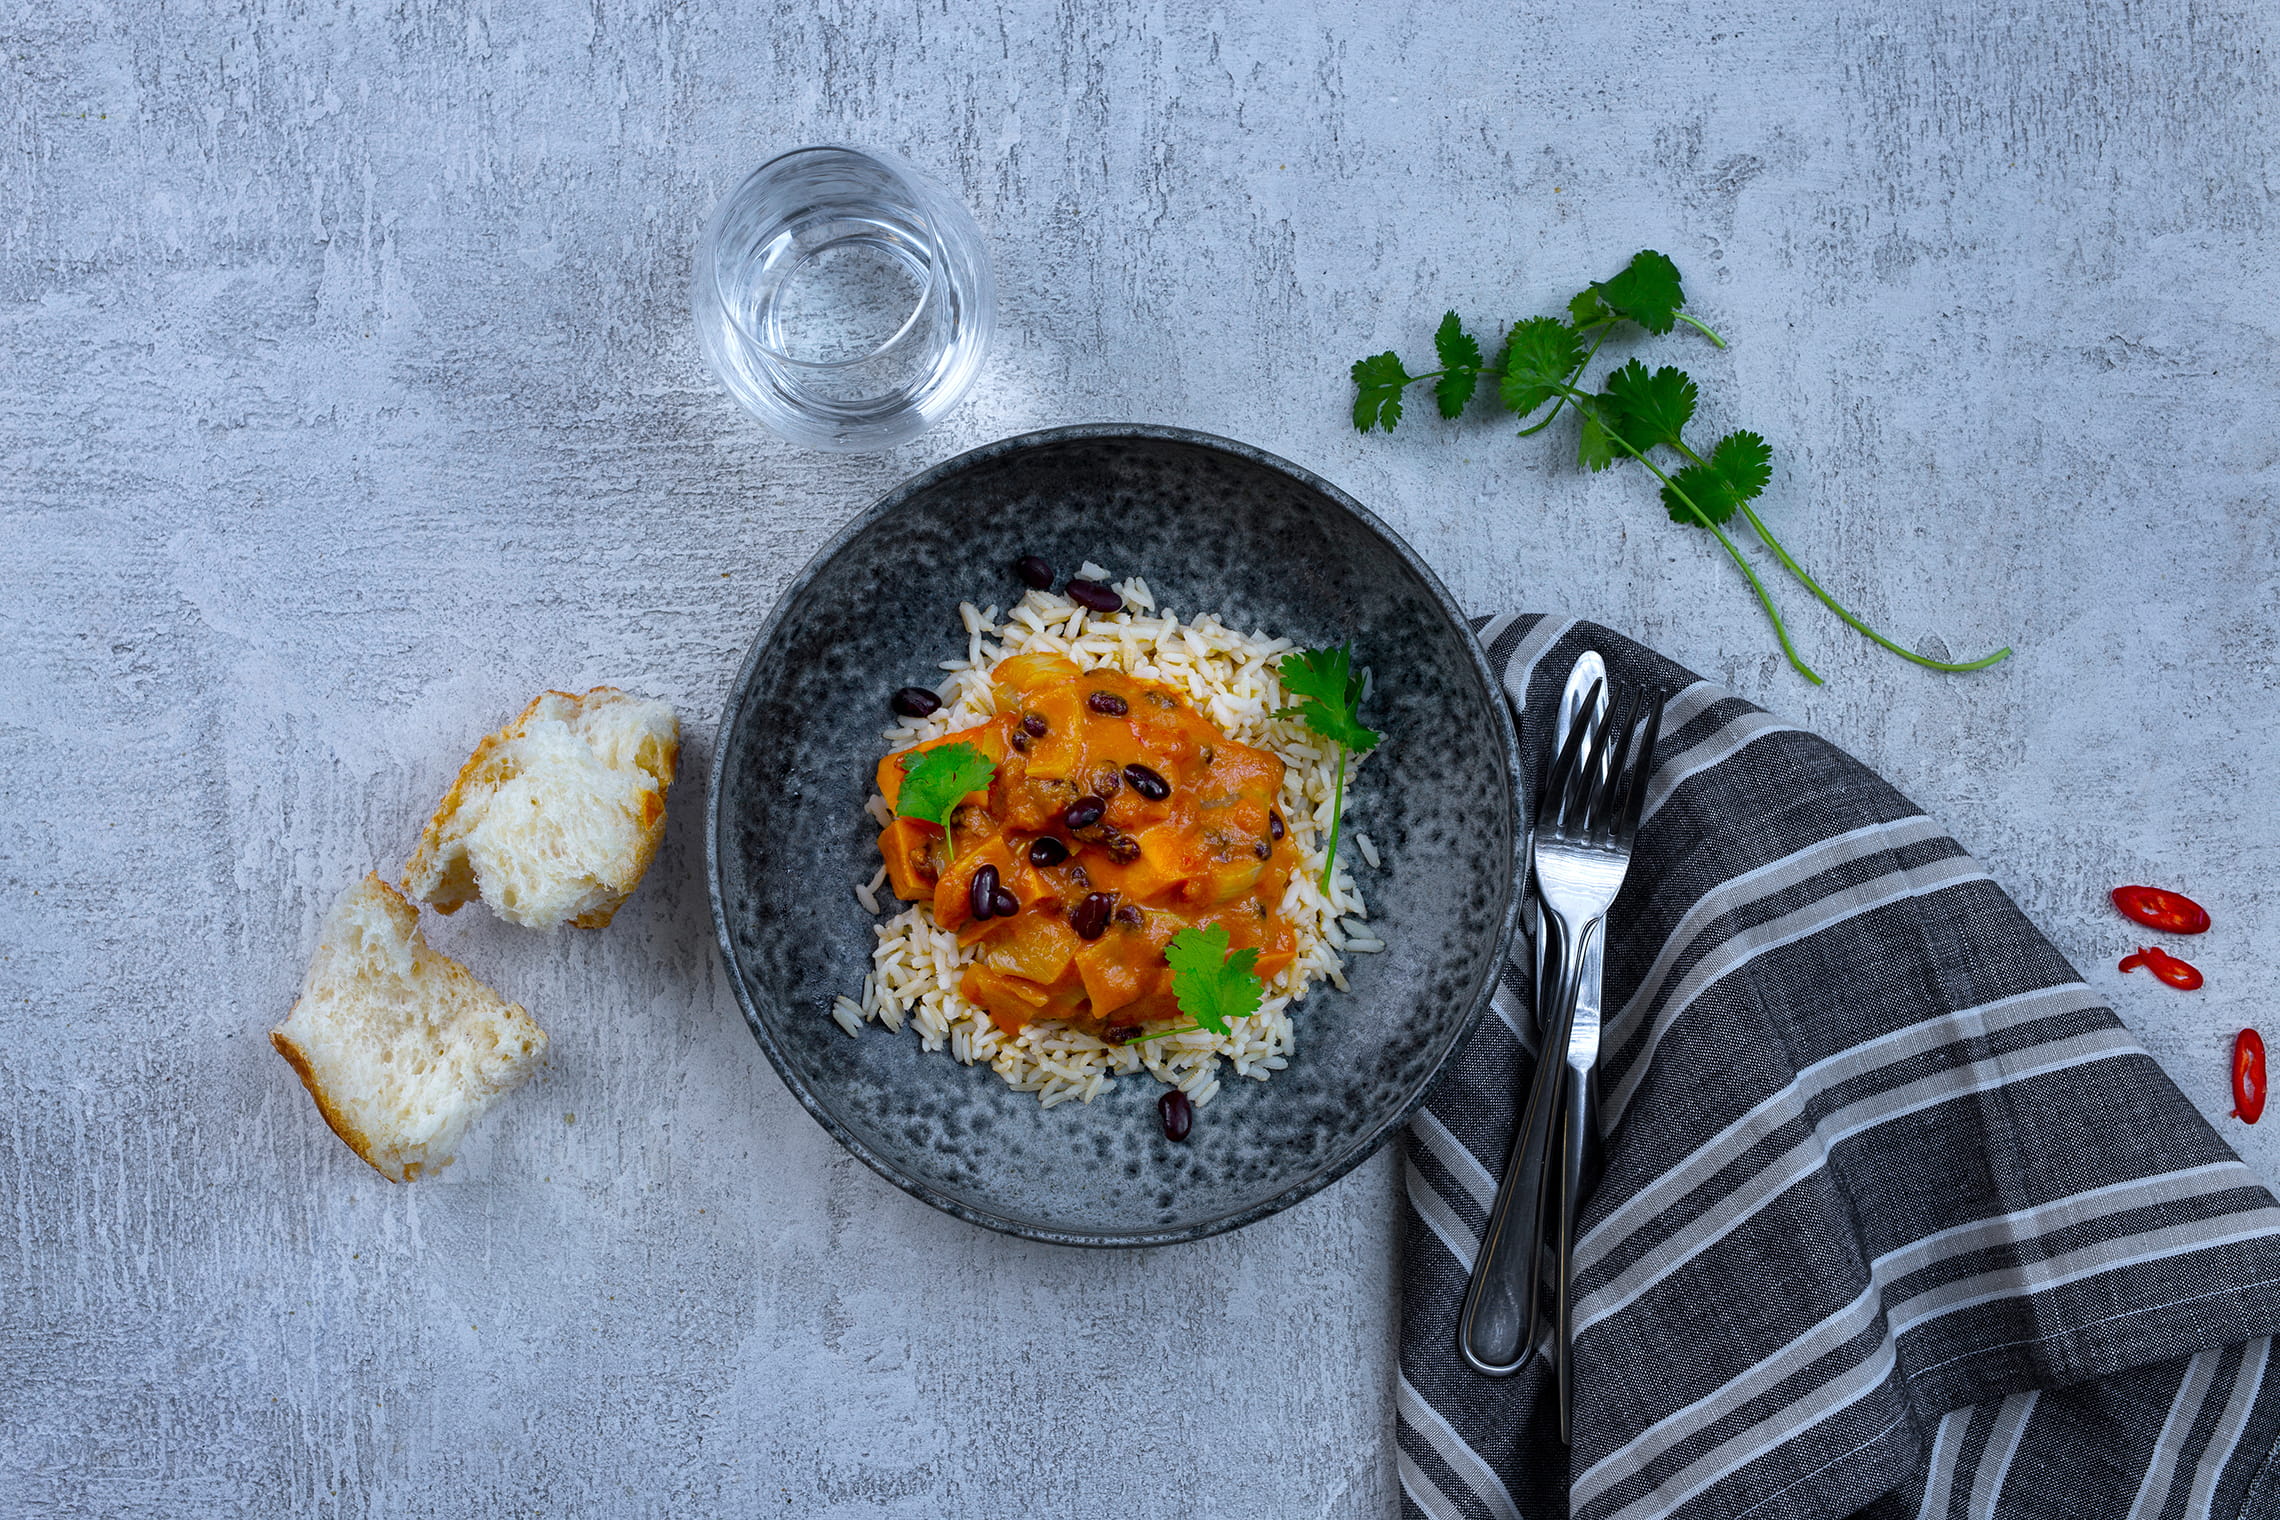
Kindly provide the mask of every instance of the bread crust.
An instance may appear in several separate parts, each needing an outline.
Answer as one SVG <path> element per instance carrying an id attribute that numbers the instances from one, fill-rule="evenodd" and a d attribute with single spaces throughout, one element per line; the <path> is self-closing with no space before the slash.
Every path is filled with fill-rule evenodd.
<path id="1" fill-rule="evenodd" d="M 482 885 L 463 856 L 448 866 L 439 864 L 450 841 L 449 832 L 470 791 L 495 785 L 498 778 L 489 773 L 498 752 L 524 737 L 530 722 L 550 698 L 559 698 L 582 716 L 590 702 L 630 697 L 622 689 L 602 684 L 581 695 L 550 689 L 533 698 L 513 720 L 480 739 L 430 818 L 401 874 L 406 892 L 448 915 L 481 894 Z M 604 929 L 643 879 L 661 847 L 666 827 L 666 796 L 677 773 L 680 746 L 677 720 L 662 750 L 660 771 L 650 773 L 656 784 L 653 815 L 644 817 L 634 851 L 634 867 L 623 888 L 607 901 L 568 920 L 574 928 Z"/>
<path id="2" fill-rule="evenodd" d="M 323 1119 L 344 1144 L 382 1176 L 393 1183 L 409 1182 L 419 1173 L 419 1163 L 411 1163 L 399 1175 L 375 1159 L 371 1139 L 355 1126 L 332 1100 L 316 1074 L 305 1052 L 280 1029 L 272 1029 L 269 1035 L 272 1045 L 294 1070 L 314 1101 Z"/>
<path id="3" fill-rule="evenodd" d="M 569 697 L 567 693 L 547 691 L 532 699 L 515 719 L 479 740 L 424 828 L 414 852 L 401 871 L 405 890 L 449 916 L 480 892 L 470 873 L 462 873 L 465 880 L 455 880 L 436 866 L 436 858 L 445 843 L 444 830 L 462 804 L 466 791 L 478 782 L 494 751 L 522 735 L 525 725 L 549 695 Z"/>
<path id="4" fill-rule="evenodd" d="M 628 900 L 656 857 L 664 838 L 666 811 L 662 789 L 676 772 L 679 747 L 677 739 L 665 748 L 665 780 L 651 800 L 655 803 L 655 817 L 645 819 L 641 838 L 636 848 L 632 878 L 626 889 L 610 901 L 569 921 L 575 928 L 598 929 L 608 926 L 618 909 Z"/>

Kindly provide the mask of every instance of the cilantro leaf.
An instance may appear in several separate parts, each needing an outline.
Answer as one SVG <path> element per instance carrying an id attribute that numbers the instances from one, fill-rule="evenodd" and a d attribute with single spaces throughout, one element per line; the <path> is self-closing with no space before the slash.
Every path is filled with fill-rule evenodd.
<path id="1" fill-rule="evenodd" d="M 1642 455 L 1658 444 L 1676 445 L 1695 408 L 1699 391 L 1687 373 L 1666 365 L 1651 373 L 1635 358 L 1607 376 L 1602 401 L 1614 408 L 1609 423 Z"/>
<path id="2" fill-rule="evenodd" d="M 1743 503 L 1760 495 L 1771 477 L 1771 448 L 1761 436 L 1747 431 L 1730 434 L 1719 442 L 1705 463 L 1682 468 L 1659 493 L 1673 521 L 1698 526 L 1697 512 L 1720 526 L 1729 520 Z"/>
<path id="3" fill-rule="evenodd" d="M 1382 736 L 1360 724 L 1355 714 L 1363 695 L 1364 679 L 1351 668 L 1350 645 L 1300 651 L 1284 656 L 1277 669 L 1285 690 L 1299 700 L 1274 712 L 1275 718 L 1298 718 L 1317 734 L 1357 752 L 1366 752 L 1375 747 Z"/>
<path id="4" fill-rule="evenodd" d="M 1659 491 L 1671 520 L 1688 525 L 1701 525 L 1705 518 L 1711 524 L 1724 525 L 1734 514 L 1739 504 L 1723 477 L 1713 468 L 1692 464 L 1678 471 Z"/>
<path id="5" fill-rule="evenodd" d="M 1477 370 L 1449 371 L 1437 380 L 1434 391 L 1440 413 L 1445 418 L 1454 419 L 1460 416 L 1476 391 L 1479 375 Z"/>
<path id="6" fill-rule="evenodd" d="M 1402 390 L 1415 378 L 1407 374 L 1397 353 L 1388 351 L 1355 362 L 1349 371 L 1357 389 L 1352 415 L 1357 430 L 1367 433 L 1375 426 L 1391 432 L 1402 416 Z"/>
<path id="7" fill-rule="evenodd" d="M 897 816 L 923 820 L 947 828 L 946 815 L 967 795 L 990 787 L 997 767 L 971 743 L 956 743 L 935 748 L 903 761 L 904 779 L 898 793 Z"/>
<path id="8" fill-rule="evenodd" d="M 1524 320 L 1512 328 L 1505 351 L 1499 395 L 1509 409 L 1523 417 L 1556 396 L 1582 362 L 1581 340 L 1575 329 L 1553 317 L 1537 317 Z"/>
<path id="9" fill-rule="evenodd" d="M 1567 306 L 1575 326 L 1581 329 L 1616 320 L 1616 315 L 1607 309 L 1599 296 L 1598 289 L 1595 285 L 1573 296 Z"/>
<path id="10" fill-rule="evenodd" d="M 1599 405 L 1577 407 L 1581 420 L 1581 429 L 1578 442 L 1578 464 L 1594 472 L 1603 471 L 1623 456 L 1609 431 L 1601 422 Z M 1606 398 L 1594 398 L 1595 404 Z"/>
<path id="11" fill-rule="evenodd" d="M 1444 372 L 1435 386 L 1435 396 L 1442 416 L 1453 419 L 1461 415 L 1477 388 L 1482 355 L 1477 340 L 1463 330 L 1458 314 L 1452 310 L 1446 313 L 1434 337 L 1436 352 Z"/>
<path id="12" fill-rule="evenodd" d="M 1477 340 L 1464 331 L 1458 313 L 1452 310 L 1446 312 L 1434 337 L 1436 353 L 1444 369 L 1478 369 L 1481 364 L 1481 353 Z"/>
<path id="13" fill-rule="evenodd" d="M 1709 462 L 1735 490 L 1739 500 L 1746 501 L 1758 497 L 1770 482 L 1772 451 L 1765 438 L 1753 432 L 1745 430 L 1728 434 L 1716 445 Z"/>
<path id="14" fill-rule="evenodd" d="M 1173 971 L 1173 990 L 1179 1007 L 1202 1029 L 1221 1035 L 1230 1034 L 1230 1021 L 1254 1014 L 1260 1005 L 1263 989 L 1253 970 L 1260 951 L 1249 947 L 1230 953 L 1227 927 L 1216 923 L 1204 928 L 1185 927 L 1171 938 L 1164 953 Z"/>
<path id="15" fill-rule="evenodd" d="M 1672 261 L 1655 250 L 1641 250 L 1624 270 L 1605 282 L 1594 282 L 1585 294 L 1595 297 L 1596 302 L 1614 315 L 1630 319 L 1657 336 L 1671 331 L 1684 298 L 1679 273 Z"/>

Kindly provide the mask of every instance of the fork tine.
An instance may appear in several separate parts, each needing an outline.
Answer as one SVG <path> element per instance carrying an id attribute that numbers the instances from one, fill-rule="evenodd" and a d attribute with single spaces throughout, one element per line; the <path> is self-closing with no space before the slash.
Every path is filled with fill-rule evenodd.
<path id="1" fill-rule="evenodd" d="M 1595 816 L 1599 792 L 1604 747 L 1609 730 L 1607 705 L 1600 689 L 1595 689 L 1585 706 L 1586 737 L 1577 765 L 1569 798 L 1569 810 L 1564 820 L 1569 830 L 1580 838 L 1587 833 Z"/>
<path id="2" fill-rule="evenodd" d="M 1602 683 L 1595 683 L 1571 725 L 1567 738 L 1551 768 L 1546 787 L 1539 800 L 1538 828 L 1556 833 L 1573 814 L 1575 784 L 1584 767 L 1584 747 L 1593 725 L 1589 720 L 1595 712 Z"/>
<path id="3" fill-rule="evenodd" d="M 1653 764 L 1667 693 L 1658 689 L 1652 693 L 1638 734 L 1631 748 L 1631 779 L 1616 834 L 1617 842 L 1627 846 L 1636 835 L 1653 768 Z"/>
<path id="4" fill-rule="evenodd" d="M 1618 686 L 1591 766 L 1595 784 L 1586 827 L 1592 838 L 1612 838 L 1612 829 L 1620 818 L 1624 758 L 1640 693 L 1635 687 Z"/>

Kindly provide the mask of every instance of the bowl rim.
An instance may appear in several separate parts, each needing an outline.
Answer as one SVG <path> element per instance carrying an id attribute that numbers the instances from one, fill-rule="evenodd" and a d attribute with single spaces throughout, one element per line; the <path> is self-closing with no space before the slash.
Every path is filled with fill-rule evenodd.
<path id="1" fill-rule="evenodd" d="M 1273 453 L 1218 435 L 1165 424 L 1086 423 L 1015 434 L 972 448 L 906 478 L 833 534 L 785 584 L 749 644 L 715 724 L 706 796 L 705 835 L 707 887 L 722 969 L 749 1028 L 781 1080 L 811 1117 L 846 1150 L 894 1186 L 949 1215 L 993 1231 L 1049 1244 L 1108 1249 L 1158 1246 L 1201 1240 L 1255 1223 L 1325 1189 L 1371 1158 L 1424 1103 L 1452 1059 L 1464 1048 L 1489 1007 L 1516 928 L 1526 827 L 1517 735 L 1502 686 L 1467 617 L 1429 566 L 1381 519 L 1331 482 Z M 1455 1033 L 1423 1079 L 1397 1107 L 1359 1135 L 1330 1163 L 1268 1198 L 1214 1219 L 1175 1228 L 1092 1233 L 1046 1227 L 968 1204 L 901 1172 L 828 1111 L 778 1047 L 748 993 L 726 917 L 724 901 L 721 794 L 724 750 L 749 694 L 755 666 L 779 630 L 789 608 L 835 556 L 865 531 L 935 484 L 986 461 L 1045 447 L 1092 440 L 1169 442 L 1219 452 L 1284 475 L 1324 495 L 1379 539 L 1415 575 L 1460 637 L 1495 723 L 1514 826 L 1513 859 L 1494 948 Z"/>

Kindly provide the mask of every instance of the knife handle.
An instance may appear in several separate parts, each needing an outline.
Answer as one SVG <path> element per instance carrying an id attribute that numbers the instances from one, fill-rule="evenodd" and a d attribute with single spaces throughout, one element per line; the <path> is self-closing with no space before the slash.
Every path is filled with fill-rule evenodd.
<path id="1" fill-rule="evenodd" d="M 1573 1384 L 1572 1281 L 1573 1250 L 1587 1155 L 1593 1128 L 1592 1073 L 1569 1068 L 1563 1090 L 1564 1130 L 1562 1138 L 1556 1250 L 1555 1357 L 1560 1439 L 1563 1444 L 1573 1445 Z"/>
<path id="2" fill-rule="evenodd" d="M 1565 1052 L 1579 988 L 1580 958 L 1567 952 L 1568 926 L 1555 914 L 1547 914 L 1547 925 L 1556 925 L 1560 937 L 1559 978 L 1522 1121 L 1488 1220 L 1458 1327 L 1459 1352 L 1475 1371 L 1490 1377 L 1510 1376 L 1526 1364 L 1533 1352 L 1536 1302 L 1548 1204 L 1553 1194 L 1551 1167 L 1556 1146 Z"/>

